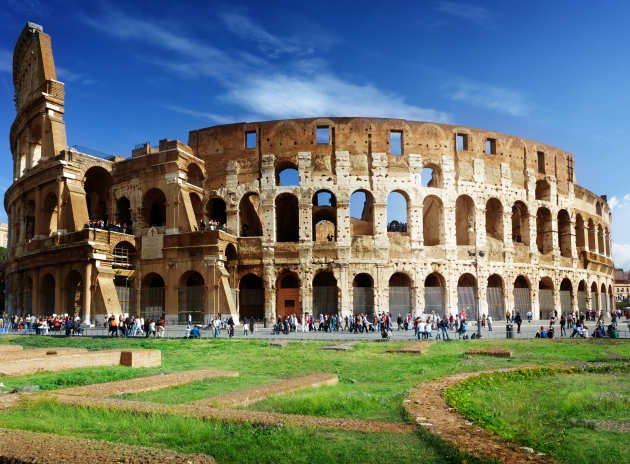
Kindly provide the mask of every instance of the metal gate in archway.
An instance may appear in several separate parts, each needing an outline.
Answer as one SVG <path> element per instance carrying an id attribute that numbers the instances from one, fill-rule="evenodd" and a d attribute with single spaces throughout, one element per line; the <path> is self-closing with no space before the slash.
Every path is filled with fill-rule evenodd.
<path id="1" fill-rule="evenodd" d="M 424 297 L 425 301 L 424 308 L 424 314 L 430 314 L 434 312 L 441 317 L 444 317 L 444 287 L 430 287 L 424 286 Z"/>
<path id="2" fill-rule="evenodd" d="M 399 315 L 404 316 L 411 312 L 411 291 L 410 287 L 389 287 L 389 311 L 393 319 L 396 319 Z"/>
<path id="3" fill-rule="evenodd" d="M 540 317 L 541 319 L 545 318 L 546 319 L 550 318 L 550 316 L 554 309 L 553 290 L 549 289 L 539 289 L 539 303 Z"/>
<path id="4" fill-rule="evenodd" d="M 523 317 L 527 312 L 531 311 L 530 290 L 529 288 L 514 288 L 513 294 L 514 296 L 514 307 L 515 311 L 519 311 Z"/>
<path id="5" fill-rule="evenodd" d="M 316 318 L 321 314 L 325 314 L 332 315 L 338 313 L 337 304 L 337 287 L 321 286 L 315 286 L 313 289 L 313 314 Z"/>
<path id="6" fill-rule="evenodd" d="M 180 324 L 186 324 L 189 313 L 194 324 L 204 324 L 204 286 L 187 286 L 178 288 L 178 319 Z"/>
<path id="7" fill-rule="evenodd" d="M 503 289 L 500 287 L 488 287 L 486 293 L 487 297 L 488 311 L 488 315 L 492 317 L 493 320 L 500 320 L 504 319 L 505 315 L 503 292 Z"/>
<path id="8" fill-rule="evenodd" d="M 586 292 L 584 291 L 578 291 L 577 298 L 578 296 L 578 310 L 582 313 L 586 311 Z"/>
<path id="9" fill-rule="evenodd" d="M 165 287 L 150 287 L 141 289 L 141 315 L 145 320 L 158 320 L 165 315 Z"/>
<path id="10" fill-rule="evenodd" d="M 374 313 L 374 291 L 373 287 L 353 287 L 353 314 L 356 315 L 361 314 L 365 314 L 370 315 Z"/>
<path id="11" fill-rule="evenodd" d="M 562 290 L 560 291 L 560 295 L 561 309 L 562 313 L 568 313 L 570 312 L 572 307 L 571 298 L 571 291 Z"/>

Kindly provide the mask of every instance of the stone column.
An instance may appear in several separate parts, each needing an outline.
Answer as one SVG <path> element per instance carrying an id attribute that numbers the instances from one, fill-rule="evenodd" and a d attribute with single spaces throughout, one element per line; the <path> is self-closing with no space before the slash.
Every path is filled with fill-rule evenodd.
<path id="1" fill-rule="evenodd" d="M 83 307 L 83 322 L 90 325 L 92 316 L 91 313 L 92 286 L 92 264 L 89 260 L 85 267 L 84 271 L 83 286 L 84 286 L 82 298 L 83 297 L 82 305 Z"/>
<path id="2" fill-rule="evenodd" d="M 275 274 L 273 265 L 265 264 L 263 270 L 265 294 L 265 302 L 264 309 L 266 322 L 273 324 L 276 318 L 276 297 Z M 308 295 L 304 295 L 304 299 L 308 299 Z M 303 301 L 303 305 L 307 302 Z"/>

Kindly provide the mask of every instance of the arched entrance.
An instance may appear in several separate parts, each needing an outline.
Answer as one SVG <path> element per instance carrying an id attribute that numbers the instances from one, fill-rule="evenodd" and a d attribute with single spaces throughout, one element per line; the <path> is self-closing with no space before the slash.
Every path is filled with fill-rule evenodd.
<path id="1" fill-rule="evenodd" d="M 256 321 L 261 321 L 265 318 L 264 311 L 264 304 L 265 298 L 263 282 L 263 279 L 253 274 L 247 274 L 240 280 L 239 287 L 239 313 L 241 320 L 248 319 L 249 322 L 252 318 Z"/>
<path id="2" fill-rule="evenodd" d="M 488 306 L 488 315 L 491 316 L 494 321 L 504 319 L 505 315 L 503 284 L 502 278 L 498 274 L 494 274 L 489 276 L 487 284 L 486 298 Z"/>
<path id="3" fill-rule="evenodd" d="M 155 273 L 150 273 L 145 276 L 142 282 L 141 297 L 141 316 L 145 318 L 145 320 L 158 320 L 165 316 L 165 285 L 164 281 L 160 275 Z"/>
<path id="4" fill-rule="evenodd" d="M 602 284 L 601 287 L 600 295 L 601 301 L 601 310 L 602 314 L 607 314 L 608 310 L 607 297 L 607 293 L 605 284 Z"/>
<path id="5" fill-rule="evenodd" d="M 353 315 L 363 314 L 372 315 L 374 312 L 374 296 L 373 279 L 368 273 L 361 273 L 356 275 L 353 281 Z"/>
<path id="6" fill-rule="evenodd" d="M 578 289 L 577 297 L 578 299 L 578 311 L 581 313 L 585 313 L 587 308 L 586 303 L 587 300 L 586 295 L 587 290 L 586 283 L 583 279 L 579 282 Z"/>
<path id="7" fill-rule="evenodd" d="M 316 318 L 321 314 L 332 315 L 338 313 L 338 296 L 337 281 L 332 272 L 330 271 L 322 271 L 317 274 L 313 280 L 313 314 Z"/>
<path id="8" fill-rule="evenodd" d="M 293 273 L 289 273 L 287 272 L 278 277 L 277 284 L 277 293 L 276 314 L 277 318 L 284 318 L 292 314 L 301 317 L 300 292 L 300 282 L 297 276 Z"/>
<path id="9" fill-rule="evenodd" d="M 135 315 L 137 311 L 136 302 L 136 292 L 134 280 L 130 279 L 123 275 L 119 275 L 114 277 L 114 285 L 118 298 L 122 313 L 127 314 Z"/>
<path id="10" fill-rule="evenodd" d="M 568 278 L 564 278 L 561 283 L 560 288 L 560 293 L 561 311 L 563 314 L 567 314 L 571 312 L 572 308 L 572 286 L 571 282 Z"/>
<path id="11" fill-rule="evenodd" d="M 187 322 L 188 315 L 190 315 L 193 323 L 198 324 L 204 323 L 205 306 L 204 301 L 204 279 L 197 271 L 188 271 L 181 276 L 178 291 L 178 321 L 182 324 Z"/>
<path id="12" fill-rule="evenodd" d="M 389 285 L 389 311 L 393 319 L 397 318 L 398 315 L 405 315 L 411 312 L 411 280 L 408 275 L 398 272 L 390 276 Z"/>
<path id="13" fill-rule="evenodd" d="M 526 315 L 531 309 L 530 286 L 528 281 L 524 276 L 520 275 L 516 279 L 514 283 L 513 298 L 514 296 L 514 311 L 519 311 L 522 317 Z"/>
<path id="14" fill-rule="evenodd" d="M 591 286 L 591 310 L 598 312 L 600 311 L 600 306 L 597 291 L 597 285 L 594 281 Z"/>
<path id="15" fill-rule="evenodd" d="M 445 317 L 445 279 L 439 274 L 435 272 L 428 275 L 425 280 L 424 287 L 424 296 L 425 302 L 424 313 L 432 313 L 434 312 L 442 317 Z"/>
<path id="16" fill-rule="evenodd" d="M 42 307 L 44 315 L 49 316 L 55 313 L 55 279 L 51 274 L 47 274 L 43 277 L 40 291 Z"/>
<path id="17" fill-rule="evenodd" d="M 477 318 L 477 303 L 476 299 L 477 285 L 475 277 L 471 274 L 467 273 L 461 276 L 458 281 L 457 294 L 458 292 L 458 313 L 465 311 L 467 318 Z"/>
<path id="18" fill-rule="evenodd" d="M 554 305 L 553 290 L 554 288 L 552 280 L 548 277 L 545 277 L 540 280 L 539 285 L 539 303 L 540 319 L 549 319 L 554 310 Z"/>
<path id="19" fill-rule="evenodd" d="M 66 288 L 66 306 L 65 310 L 70 317 L 82 317 L 82 293 L 83 293 L 82 276 L 78 271 L 74 270 L 67 275 L 65 284 Z"/>

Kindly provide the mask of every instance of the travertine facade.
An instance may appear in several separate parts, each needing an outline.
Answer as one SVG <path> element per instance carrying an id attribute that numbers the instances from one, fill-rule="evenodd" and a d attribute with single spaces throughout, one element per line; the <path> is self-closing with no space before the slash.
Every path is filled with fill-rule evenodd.
<path id="1" fill-rule="evenodd" d="M 93 320 L 103 314 L 122 311 L 166 316 L 171 322 L 190 313 L 199 321 L 216 312 L 270 319 L 288 314 L 370 312 L 384 310 L 401 313 L 480 311 L 501 319 L 507 310 L 533 311 L 535 317 L 545 317 L 553 310 L 607 310 L 612 300 L 613 264 L 610 258 L 610 211 L 605 199 L 575 184 L 572 154 L 543 144 L 495 132 L 441 124 L 377 118 L 316 118 L 225 125 L 190 131 L 188 144 L 163 139 L 156 148 L 146 144 L 132 151 L 131 158 L 100 159 L 68 148 L 65 142 L 63 84 L 56 81 L 49 38 L 37 25 L 27 25 L 17 44 L 14 59 L 17 117 L 10 134 L 14 163 L 14 182 L 4 198 L 9 218 L 8 308 L 20 312 L 73 312 Z M 406 220 L 388 221 L 386 205 L 399 193 L 406 204 Z M 104 220 L 129 226 L 124 232 L 84 229 L 89 220 Z M 224 230 L 201 229 L 200 220 L 221 226 Z M 291 170 L 295 170 L 295 185 L 287 185 Z"/>

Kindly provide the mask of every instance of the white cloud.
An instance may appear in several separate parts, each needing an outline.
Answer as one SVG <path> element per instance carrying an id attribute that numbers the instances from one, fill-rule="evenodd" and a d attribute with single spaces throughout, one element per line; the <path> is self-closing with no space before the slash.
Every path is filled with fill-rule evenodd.
<path id="1" fill-rule="evenodd" d="M 624 244 L 612 242 L 612 254 L 614 263 L 616 268 L 622 268 L 625 270 L 630 270 L 630 244 Z"/>
<path id="2" fill-rule="evenodd" d="M 12 73 L 12 54 L 10 51 L 6 50 L 0 50 L 0 72 Z"/>
<path id="3" fill-rule="evenodd" d="M 474 106 L 486 108 L 492 110 L 513 116 L 526 116 L 530 111 L 530 106 L 525 97 L 516 91 L 508 89 L 470 81 L 460 81 L 452 85 L 452 89 L 447 96 L 453 100 L 467 103 Z"/>
<path id="4" fill-rule="evenodd" d="M 225 116 L 218 115 L 214 113 L 198 111 L 190 109 L 176 105 L 168 105 L 166 104 L 161 106 L 168 110 L 205 120 L 212 121 L 222 124 L 233 122 L 232 119 Z"/>
<path id="5" fill-rule="evenodd" d="M 436 5 L 435 9 L 440 12 L 457 18 L 473 22 L 479 24 L 487 24 L 491 18 L 491 14 L 486 8 L 468 3 L 451 1 L 441 1 Z"/>

